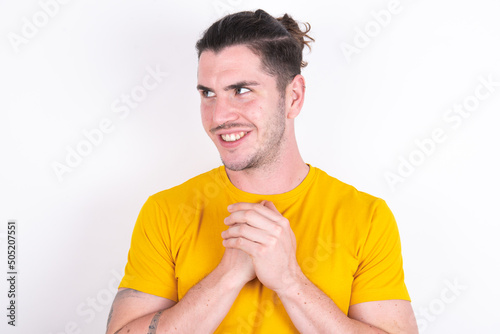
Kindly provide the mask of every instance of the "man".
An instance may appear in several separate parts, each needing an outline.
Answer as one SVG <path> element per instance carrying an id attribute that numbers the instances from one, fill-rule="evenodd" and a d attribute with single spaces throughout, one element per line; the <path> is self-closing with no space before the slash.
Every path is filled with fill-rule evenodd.
<path id="1" fill-rule="evenodd" d="M 204 128 L 218 149 L 224 166 L 198 176 L 181 185 L 151 196 L 142 209 L 134 229 L 127 267 L 109 316 L 107 333 L 406 333 L 417 333 L 416 324 L 403 277 L 400 241 L 395 221 L 385 202 L 355 189 L 306 164 L 300 156 L 294 133 L 294 120 L 302 108 L 305 92 L 305 78 L 300 74 L 303 48 L 309 37 L 288 14 L 277 20 L 261 10 L 229 15 L 212 25 L 197 44 L 199 58 L 198 87 L 201 97 L 201 111 Z"/>

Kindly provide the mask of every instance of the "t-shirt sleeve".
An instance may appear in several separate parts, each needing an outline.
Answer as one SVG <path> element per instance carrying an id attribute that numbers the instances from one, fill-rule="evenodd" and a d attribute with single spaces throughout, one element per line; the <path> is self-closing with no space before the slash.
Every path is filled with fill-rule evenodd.
<path id="1" fill-rule="evenodd" d="M 354 275 L 353 285 L 352 286 L 351 305 L 363 302 L 394 299 L 410 300 L 410 298 L 404 280 L 403 264 L 400 238 L 395 218 L 385 202 L 379 199 L 375 202 L 371 217 L 371 221 L 364 244 L 360 248 L 360 260 L 358 268 Z"/>
<path id="2" fill-rule="evenodd" d="M 175 276 L 175 265 L 172 254 L 166 216 L 163 210 L 151 196 L 143 206 L 139 214 L 133 231 L 130 249 L 128 255 L 128 261 L 125 268 L 125 274 L 119 286 L 121 288 L 129 288 L 150 294 L 178 301 L 177 288 L 177 282 Z"/>

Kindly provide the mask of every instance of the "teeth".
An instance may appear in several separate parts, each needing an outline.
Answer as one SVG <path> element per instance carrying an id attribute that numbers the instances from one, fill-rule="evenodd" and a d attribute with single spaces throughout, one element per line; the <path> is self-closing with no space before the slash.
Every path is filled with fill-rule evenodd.
<path id="1" fill-rule="evenodd" d="M 241 133 L 237 133 L 221 135 L 222 139 L 227 142 L 233 142 L 240 139 L 246 135 L 246 133 L 244 132 L 239 132 Z"/>

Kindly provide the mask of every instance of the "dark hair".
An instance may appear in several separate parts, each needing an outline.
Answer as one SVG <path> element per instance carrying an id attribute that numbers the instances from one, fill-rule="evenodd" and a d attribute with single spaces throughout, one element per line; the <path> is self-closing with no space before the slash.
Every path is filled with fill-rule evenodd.
<path id="1" fill-rule="evenodd" d="M 210 50 L 216 53 L 229 46 L 240 45 L 245 45 L 257 55 L 261 57 L 263 69 L 271 75 L 277 78 L 277 88 L 283 94 L 286 87 L 296 75 L 301 73 L 301 68 L 308 64 L 302 60 L 302 52 L 305 46 L 311 49 L 309 43 L 315 40 L 306 34 L 311 30 L 310 23 L 305 23 L 305 31 L 301 30 L 297 22 L 287 14 L 279 18 L 274 18 L 266 12 L 260 9 L 254 12 L 244 11 L 228 15 L 214 23 L 204 32 L 203 36 L 196 44 L 198 59 L 203 51 Z"/>

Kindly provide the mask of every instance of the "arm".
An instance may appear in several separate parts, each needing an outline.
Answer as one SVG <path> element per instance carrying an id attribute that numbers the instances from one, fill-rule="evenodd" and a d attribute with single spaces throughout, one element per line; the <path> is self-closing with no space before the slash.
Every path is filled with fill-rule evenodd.
<path id="1" fill-rule="evenodd" d="M 176 302 L 172 300 L 145 293 L 133 289 L 125 288 L 120 288 L 117 293 L 113 302 L 108 318 L 106 333 L 119 333 L 121 328 L 130 321 L 146 318 L 140 322 L 143 328 L 147 328 L 145 324 L 148 320 L 150 321 L 155 313 L 169 308 L 176 304 Z"/>
<path id="2" fill-rule="evenodd" d="M 244 284 L 255 277 L 251 261 L 247 254 L 235 249 L 230 249 L 225 252 L 220 264 L 210 274 L 189 290 L 187 294 L 177 303 L 171 300 L 130 289 L 119 289 L 111 308 L 106 334 L 129 333 L 146 333 L 150 334 L 159 333 L 195 333 L 202 332 L 211 333 L 216 329 L 229 310 Z"/>
<path id="3" fill-rule="evenodd" d="M 405 300 L 386 300 L 380 301 L 367 302 L 351 305 L 348 315 L 350 318 L 358 320 L 368 324 L 373 324 L 385 330 L 390 333 L 418 333 L 418 329 L 416 319 L 410 302 Z"/>
<path id="4" fill-rule="evenodd" d="M 278 212 L 272 203 L 265 201 L 261 204 L 239 203 L 232 205 L 227 209 L 232 213 L 224 222 L 231 227 L 223 233 L 224 243 L 225 248 L 234 248 L 242 250 L 250 255 L 253 261 L 257 277 L 265 285 L 277 293 L 295 326 L 301 333 L 417 333 L 416 324 L 410 303 L 403 301 L 384 301 L 369 303 L 362 303 L 352 306 L 348 318 L 332 300 L 319 289 L 302 273 L 295 256 L 296 250 L 295 237 L 287 219 Z"/>
<path id="5" fill-rule="evenodd" d="M 302 333 L 418 333 L 415 317 L 410 302 L 403 300 L 389 300 L 361 303 L 350 306 L 348 317 L 343 313 L 332 300 L 304 276 L 303 277 L 278 294 L 284 306 L 297 329 Z"/>

